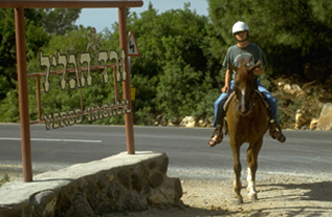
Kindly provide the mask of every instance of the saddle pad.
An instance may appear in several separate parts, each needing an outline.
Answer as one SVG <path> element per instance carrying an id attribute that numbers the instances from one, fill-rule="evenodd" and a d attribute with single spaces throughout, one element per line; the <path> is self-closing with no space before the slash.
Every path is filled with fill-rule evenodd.
<path id="1" fill-rule="evenodd" d="M 269 109 L 270 107 L 270 106 L 267 100 L 261 92 L 256 89 L 255 90 L 256 92 L 263 103 L 266 108 Z"/>
<path id="2" fill-rule="evenodd" d="M 223 106 L 224 111 L 227 111 L 228 106 L 231 100 L 235 95 L 235 92 L 232 92 L 227 99 L 224 105 L 224 108 Z"/>
<path id="3" fill-rule="evenodd" d="M 268 102 L 262 93 L 256 89 L 257 90 L 255 90 L 258 95 L 260 99 L 263 103 L 266 108 L 269 109 L 270 107 Z M 227 111 L 228 106 L 232 98 L 234 97 L 235 93 L 236 92 L 232 92 L 229 96 L 223 107 L 224 111 Z"/>

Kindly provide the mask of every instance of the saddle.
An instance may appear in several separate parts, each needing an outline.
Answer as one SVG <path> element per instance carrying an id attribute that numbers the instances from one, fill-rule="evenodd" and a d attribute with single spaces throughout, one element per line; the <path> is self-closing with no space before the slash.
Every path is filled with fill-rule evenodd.
<path id="1" fill-rule="evenodd" d="M 267 100 L 261 92 L 256 89 L 255 90 L 256 94 L 257 92 L 258 97 L 262 102 L 268 111 L 270 108 L 270 106 Z M 234 96 L 235 98 L 235 92 L 232 92 L 229 96 L 225 103 L 223 108 L 225 112 L 226 112 L 230 102 L 231 101 Z"/>
<path id="2" fill-rule="evenodd" d="M 255 90 L 256 94 L 257 93 L 259 99 L 261 100 L 268 111 L 269 116 L 271 116 L 270 109 L 270 106 L 267 100 L 261 92 L 256 89 Z M 235 92 L 232 92 L 229 96 L 225 103 L 223 108 L 225 112 L 226 112 L 229 105 L 233 97 L 235 97 Z M 228 124 L 226 118 L 224 118 L 223 123 L 224 121 L 223 125 L 225 133 L 226 136 L 228 133 Z M 272 117 L 269 118 L 273 120 Z M 218 129 L 219 131 L 222 129 Z M 270 122 L 269 124 L 271 124 Z"/>

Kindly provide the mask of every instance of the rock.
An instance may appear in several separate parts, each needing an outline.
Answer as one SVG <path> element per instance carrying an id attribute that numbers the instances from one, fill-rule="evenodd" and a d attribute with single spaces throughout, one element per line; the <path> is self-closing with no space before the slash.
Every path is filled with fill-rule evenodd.
<path id="1" fill-rule="evenodd" d="M 285 84 L 282 89 L 282 92 L 289 98 L 297 98 L 301 97 L 305 95 L 305 92 L 301 89 L 299 85 L 293 84 L 294 85 L 286 84 Z"/>
<path id="2" fill-rule="evenodd" d="M 285 82 L 283 81 L 279 81 L 277 84 L 277 89 L 281 91 L 282 91 L 285 84 Z"/>
<path id="3" fill-rule="evenodd" d="M 161 189 L 157 189 L 159 190 L 153 191 L 153 192 L 149 198 L 148 199 L 149 204 L 168 204 L 168 199 L 163 193 L 162 195 Z"/>
<path id="4" fill-rule="evenodd" d="M 140 194 L 136 194 L 132 192 L 127 192 L 124 196 L 122 203 L 122 208 L 123 210 L 136 211 L 141 211 L 147 209 L 148 207 L 147 199 L 141 195 Z"/>
<path id="5" fill-rule="evenodd" d="M 0 207 L 0 216 L 9 217 L 15 217 L 22 216 L 22 210 L 16 206 L 7 206 L 3 207 Z"/>
<path id="6" fill-rule="evenodd" d="M 158 171 L 163 172 L 161 173 L 166 173 L 167 171 L 168 166 L 169 162 L 169 159 L 167 158 L 165 158 L 163 159 L 158 162 L 158 166 L 157 167 Z"/>
<path id="7" fill-rule="evenodd" d="M 141 173 L 138 171 L 134 171 L 131 175 L 131 182 L 132 188 L 135 192 L 140 193 L 143 188 L 142 178 L 143 180 Z"/>
<path id="8" fill-rule="evenodd" d="M 328 103 L 323 106 L 320 116 L 318 120 L 316 129 L 319 130 L 332 130 L 332 103 Z"/>
<path id="9" fill-rule="evenodd" d="M 317 126 L 318 120 L 319 119 L 313 118 L 311 121 L 310 125 L 310 129 L 313 130 L 315 130 Z"/>
<path id="10" fill-rule="evenodd" d="M 200 127 L 204 127 L 205 123 L 204 120 L 200 119 L 198 122 L 198 126 Z"/>
<path id="11" fill-rule="evenodd" d="M 168 120 L 168 125 L 167 126 L 173 127 L 178 125 L 179 123 L 178 119 L 175 117 L 173 117 Z"/>
<path id="12" fill-rule="evenodd" d="M 149 183 L 152 188 L 156 188 L 160 186 L 163 182 L 164 181 L 164 177 L 162 173 L 157 171 L 154 171 L 154 173 L 153 171 L 149 177 Z"/>
<path id="13" fill-rule="evenodd" d="M 83 217 L 81 216 L 89 217 L 93 217 L 95 216 L 93 211 L 83 194 L 76 194 L 72 201 L 73 206 L 72 207 L 73 210 L 69 210 L 73 212 L 68 212 L 70 213 L 69 216 L 78 217 Z"/>
<path id="14" fill-rule="evenodd" d="M 118 173 L 117 175 L 120 183 L 128 190 L 130 189 L 130 173 L 128 169 L 121 169 Z"/>
<path id="15" fill-rule="evenodd" d="M 308 113 L 308 112 L 303 111 L 299 109 L 296 111 L 295 120 L 295 129 L 300 129 L 307 124 L 309 124 L 311 120 L 311 118 L 309 114 Z"/>
<path id="16" fill-rule="evenodd" d="M 209 127 L 211 125 L 208 119 L 203 119 L 205 120 L 201 119 L 198 121 L 198 127 Z"/>
<path id="17" fill-rule="evenodd" d="M 158 120 L 157 122 L 156 120 L 153 124 L 153 126 L 158 126 L 159 124 Z"/>
<path id="18" fill-rule="evenodd" d="M 329 67 L 316 66 L 315 64 L 309 64 L 309 63 L 304 66 L 304 74 L 305 78 L 306 78 L 310 80 L 316 80 L 322 82 L 326 80 L 330 74 L 330 72 L 331 68 Z"/>
<path id="19" fill-rule="evenodd" d="M 168 122 L 165 116 L 163 116 L 160 121 L 159 124 L 161 126 L 167 126 Z"/>
<path id="20" fill-rule="evenodd" d="M 13 182 L 7 183 L 0 188 L 0 217 L 16 217 L 20 216 L 31 217 L 43 217 L 60 216 L 83 217 L 103 216 L 106 214 L 122 211 L 138 211 L 145 210 L 154 205 L 165 207 L 172 206 L 179 203 L 182 193 L 182 188 L 179 178 L 170 178 L 166 176 L 169 160 L 166 154 L 156 154 L 152 152 L 138 152 L 134 155 L 128 155 L 126 152 L 97 161 L 76 165 L 56 171 L 51 171 L 35 176 L 35 182 L 29 183 L 18 183 Z"/>
<path id="21" fill-rule="evenodd" d="M 50 190 L 46 190 L 48 191 L 43 191 L 38 193 L 30 198 L 30 201 L 31 205 L 35 207 L 35 210 L 34 215 L 37 216 L 54 216 L 54 211 L 57 200 L 57 196 L 55 192 Z"/>
<path id="22" fill-rule="evenodd" d="M 324 103 L 323 104 L 332 102 L 332 94 L 331 94 L 327 91 L 325 89 L 321 89 L 317 95 L 317 99 L 320 103 Z"/>
<path id="23" fill-rule="evenodd" d="M 160 122 L 163 117 L 162 115 L 157 115 L 155 118 L 155 120 L 153 124 L 155 126 L 159 126 Z"/>
<path id="24" fill-rule="evenodd" d="M 325 84 L 330 85 L 332 85 L 332 75 L 331 75 L 325 80 Z"/>
<path id="25" fill-rule="evenodd" d="M 178 202 L 182 196 L 183 192 L 181 184 L 179 179 L 177 178 L 168 178 L 163 184 L 160 188 L 153 191 L 151 195 L 148 199 L 148 203 L 156 205 L 161 204 L 174 204 Z"/>
<path id="26" fill-rule="evenodd" d="M 176 125 L 174 123 L 170 122 L 168 122 L 167 126 L 170 127 L 175 127 Z"/>
<path id="27" fill-rule="evenodd" d="M 201 127 L 210 128 L 212 128 L 212 124 L 213 120 L 211 122 L 208 118 L 203 120 L 202 119 L 201 126 Z"/>
<path id="28" fill-rule="evenodd" d="M 180 126 L 183 127 L 187 127 L 191 128 L 195 127 L 195 120 L 194 118 L 190 116 L 187 116 L 181 121 Z"/>

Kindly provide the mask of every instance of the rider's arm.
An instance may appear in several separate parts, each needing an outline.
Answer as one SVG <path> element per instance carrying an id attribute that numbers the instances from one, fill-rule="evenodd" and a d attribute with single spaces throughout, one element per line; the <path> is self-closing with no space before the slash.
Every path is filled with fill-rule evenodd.
<path id="1" fill-rule="evenodd" d="M 259 67 L 255 69 L 253 73 L 254 75 L 258 76 L 264 74 L 264 67 Z"/>
<path id="2" fill-rule="evenodd" d="M 226 71 L 225 78 L 225 85 L 222 89 L 223 92 L 229 92 L 230 83 L 232 76 L 233 73 L 231 69 L 227 69 Z"/>

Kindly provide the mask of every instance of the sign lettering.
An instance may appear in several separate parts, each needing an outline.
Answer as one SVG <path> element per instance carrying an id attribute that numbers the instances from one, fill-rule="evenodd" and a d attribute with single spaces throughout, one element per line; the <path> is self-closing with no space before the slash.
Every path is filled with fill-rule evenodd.
<path id="1" fill-rule="evenodd" d="M 75 54 L 70 54 L 68 58 L 67 55 L 63 55 L 60 51 L 57 51 L 56 55 L 50 56 L 44 56 L 42 51 L 40 51 L 40 67 L 46 67 L 45 74 L 45 80 L 43 84 L 44 92 L 47 93 L 50 91 L 50 80 L 49 82 L 50 74 L 50 67 L 62 66 L 62 72 L 59 84 L 61 89 L 62 90 L 66 90 L 67 86 L 71 89 L 81 88 L 92 85 L 91 66 L 91 58 L 90 53 L 81 53 L 77 64 L 77 59 Z M 116 51 L 100 51 L 98 55 L 98 61 L 104 65 L 104 70 L 102 75 L 104 83 L 107 84 L 109 80 L 109 76 L 107 72 L 107 61 L 115 61 L 116 67 L 116 78 L 117 82 L 124 81 L 126 80 L 127 76 L 125 61 L 126 55 L 124 50 L 122 49 L 119 56 Z M 72 65 L 74 69 L 74 77 L 66 78 L 67 69 L 68 65 Z M 85 77 L 83 72 L 79 76 L 78 67 L 78 62 L 80 66 L 86 64 L 87 68 L 87 74 Z M 119 66 L 121 62 L 121 67 Z"/>
<path id="2" fill-rule="evenodd" d="M 94 107 L 95 106 L 87 106 L 83 112 L 81 109 L 71 109 L 67 111 L 63 111 L 45 114 L 44 113 L 43 118 L 47 130 L 50 130 L 51 128 L 56 129 L 74 125 L 74 124 L 78 124 L 82 123 L 84 117 L 86 116 L 88 121 L 92 122 L 96 120 L 106 118 L 131 112 L 131 108 L 129 106 L 129 100 L 121 100 L 123 101 L 118 101 L 114 103 L 98 105 Z"/>
<path id="3" fill-rule="evenodd" d="M 60 77 L 59 85 L 61 90 L 81 88 L 92 85 L 91 66 L 91 58 L 90 53 L 86 52 L 79 55 L 78 62 L 75 54 L 70 54 L 67 58 L 67 55 L 63 54 L 59 51 L 53 56 L 44 56 L 42 51 L 40 51 L 40 67 L 46 67 L 45 72 L 45 80 L 43 83 L 44 92 L 49 94 L 50 88 L 50 68 L 53 67 L 62 66 L 61 79 Z M 81 109 L 72 109 L 65 111 L 43 114 L 42 120 L 43 118 L 47 130 L 60 128 L 82 123 L 84 117 L 86 116 L 87 120 L 91 122 L 100 119 L 130 113 L 131 109 L 129 106 L 129 101 L 127 99 L 108 104 L 106 102 L 100 106 L 87 106 L 83 112 Z M 102 77 L 105 84 L 109 83 L 109 76 L 107 72 L 107 62 L 115 62 L 115 78 L 117 82 L 126 81 L 127 76 L 125 60 L 126 56 L 125 51 L 122 49 L 119 54 L 115 51 L 99 51 L 98 56 L 98 60 L 104 67 Z M 66 80 L 67 66 L 71 65 L 74 71 L 74 76 L 71 76 Z M 86 65 L 86 70 L 79 73 L 78 65 Z"/>

